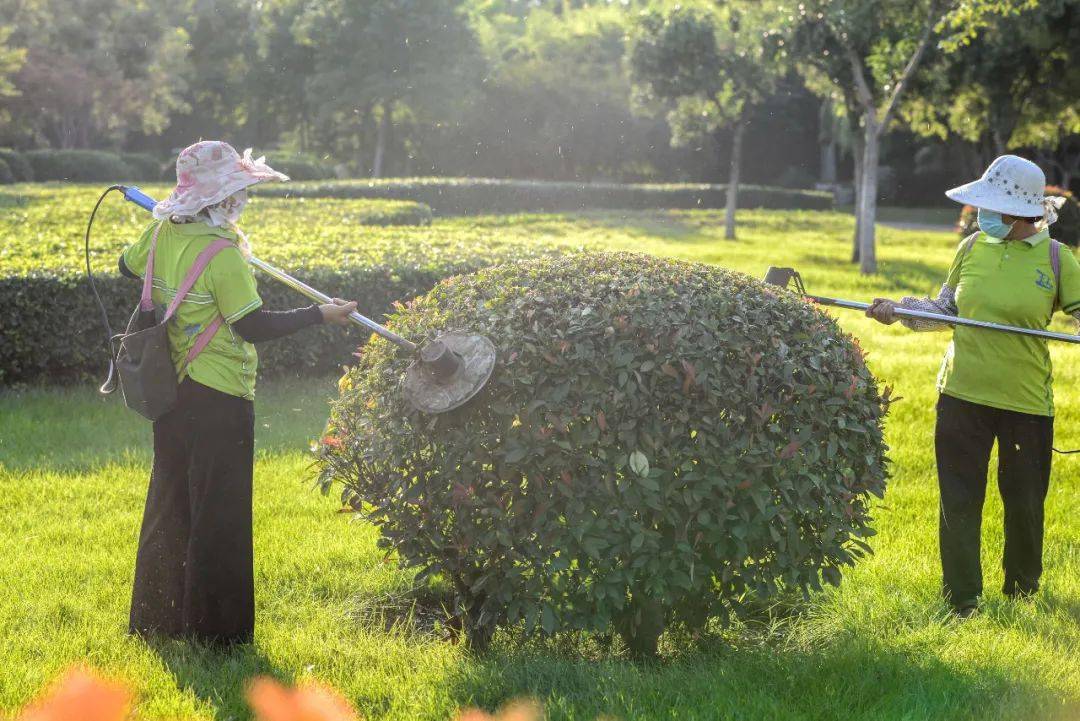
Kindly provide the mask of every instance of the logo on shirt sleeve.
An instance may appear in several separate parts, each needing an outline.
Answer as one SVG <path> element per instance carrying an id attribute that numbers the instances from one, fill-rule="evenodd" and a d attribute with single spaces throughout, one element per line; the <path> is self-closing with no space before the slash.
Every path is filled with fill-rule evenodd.
<path id="1" fill-rule="evenodd" d="M 1054 287 L 1052 277 L 1048 275 L 1040 270 L 1036 269 L 1037 277 L 1035 283 L 1038 287 L 1052 291 Z"/>

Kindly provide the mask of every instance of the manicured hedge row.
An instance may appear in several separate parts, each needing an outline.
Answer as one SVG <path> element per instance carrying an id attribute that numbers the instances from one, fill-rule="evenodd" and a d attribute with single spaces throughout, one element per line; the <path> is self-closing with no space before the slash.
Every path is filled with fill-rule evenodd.
<path id="1" fill-rule="evenodd" d="M 469 235 L 470 231 L 420 228 L 431 220 L 430 208 L 408 201 L 279 200 L 258 198 L 252 203 L 244 222 L 258 255 L 334 295 L 355 298 L 368 315 L 378 316 L 395 302 L 427 290 L 441 278 L 474 269 L 510 255 L 493 232 Z M 0 213 L 0 384 L 78 380 L 99 376 L 106 366 L 102 324 L 83 272 L 83 233 L 87 215 L 102 190 L 96 185 L 17 185 L 14 202 Z M 91 240 L 92 263 L 115 330 L 121 330 L 137 298 L 138 284 L 117 275 L 115 258 L 149 223 L 149 215 L 114 195 L 101 206 Z M 277 373 L 332 369 L 351 360 L 351 353 L 365 336 L 355 331 L 344 335 L 338 328 L 307 331 L 302 339 L 266 344 L 260 351 L 265 360 L 263 367 Z M 264 277 L 258 285 L 269 307 L 294 307 L 306 303 L 301 296 Z M 528 257 L 541 251 L 514 245 L 513 257 Z M 164 197 L 166 187 L 146 186 L 153 197 Z"/>
<path id="2" fill-rule="evenodd" d="M 34 181 L 56 181 L 110 183 L 155 180 L 160 172 L 159 162 L 150 156 L 138 154 L 119 155 L 111 152 L 92 150 L 66 150 L 45 149 L 28 151 L 24 155 L 32 170 Z"/>
<path id="3" fill-rule="evenodd" d="M 5 148 L 0 148 L 0 160 L 4 161 L 9 167 L 13 177 L 12 182 L 32 182 L 34 178 L 32 167 L 24 154 L 14 150 Z"/>
<path id="4" fill-rule="evenodd" d="M 457 215 L 493 213 L 572 211 L 595 208 L 616 209 L 652 209 L 657 208 L 690 209 L 723 208 L 726 203 L 726 186 L 705 184 L 634 184 L 533 181 L 473 178 L 416 178 L 412 179 L 356 180 L 298 183 L 258 188 L 257 194 L 270 197 L 375 198 L 410 199 L 426 203 L 439 215 Z M 832 207 L 832 195 L 823 192 L 756 186 L 742 186 L 739 195 L 739 208 L 828 209 Z"/>
<path id="5" fill-rule="evenodd" d="M 266 153 L 267 162 L 275 169 L 286 174 L 294 181 L 303 181 L 331 179 L 336 177 L 333 164 L 314 156 L 295 153 L 279 152 Z"/>
<path id="6" fill-rule="evenodd" d="M 120 157 L 129 167 L 133 173 L 130 179 L 144 182 L 159 178 L 164 168 L 170 174 L 170 180 L 175 180 L 174 162 L 164 162 L 154 156 L 143 153 L 125 153 Z"/>
<path id="7" fill-rule="evenodd" d="M 85 278 L 77 275 L 32 274 L 24 277 L 0 277 L 0 327 L 5 328 L 0 346 L 0 384 L 36 381 L 57 382 L 80 380 L 104 374 L 107 364 L 101 315 L 91 295 Z M 302 271 L 305 282 L 334 294 L 358 300 L 359 306 L 378 318 L 400 298 L 411 298 L 433 287 L 445 273 L 434 270 L 382 266 L 335 271 L 324 267 Z M 292 371 L 316 372 L 334 369 L 353 360 L 351 354 L 368 336 L 354 329 L 345 334 L 338 328 L 321 327 L 307 330 L 293 342 L 275 342 L 259 345 L 260 366 L 277 373 Z M 122 330 L 138 298 L 138 282 L 115 275 L 98 278 L 98 287 L 115 332 Z M 294 291 L 264 278 L 259 288 L 268 309 L 292 308 L 306 303 Z"/>

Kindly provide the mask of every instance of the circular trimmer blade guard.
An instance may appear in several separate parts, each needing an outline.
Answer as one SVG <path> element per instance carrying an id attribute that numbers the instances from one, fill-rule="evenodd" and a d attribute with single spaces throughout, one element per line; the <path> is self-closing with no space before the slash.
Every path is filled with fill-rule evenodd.
<path id="1" fill-rule="evenodd" d="M 483 387 L 491 376 L 495 366 L 496 350 L 493 343 L 484 336 L 454 332 L 444 334 L 425 345 L 420 352 L 420 358 L 409 367 L 403 382 L 403 391 L 408 401 L 417 411 L 433 414 L 442 413 L 459 407 L 475 396 Z"/>

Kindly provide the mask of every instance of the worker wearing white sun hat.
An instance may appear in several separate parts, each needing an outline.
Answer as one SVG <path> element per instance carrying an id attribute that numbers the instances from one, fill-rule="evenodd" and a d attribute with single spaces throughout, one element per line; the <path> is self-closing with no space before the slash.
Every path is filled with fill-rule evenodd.
<path id="1" fill-rule="evenodd" d="M 960 617 L 974 614 L 983 587 L 980 560 L 981 521 L 989 458 L 995 439 L 999 449 L 998 483 L 1005 514 L 1004 594 L 1019 599 L 1037 591 L 1042 570 L 1043 518 L 1051 465 L 1054 413 L 1051 359 L 1044 339 L 957 326 L 939 372 L 935 444 L 940 493 L 939 537 L 945 597 Z M 1044 197 L 1045 175 L 1036 164 L 1012 154 L 996 158 L 980 179 L 945 192 L 950 199 L 977 207 L 979 230 L 961 242 L 940 292 L 936 299 L 905 297 L 899 303 L 877 298 L 866 314 L 884 323 L 896 322 L 895 306 L 1044 330 L 1056 308 L 1080 317 L 1080 267 L 1073 253 L 1049 237 L 1049 229 L 1065 199 Z M 905 319 L 903 324 L 917 331 L 949 328 L 939 323 Z"/>

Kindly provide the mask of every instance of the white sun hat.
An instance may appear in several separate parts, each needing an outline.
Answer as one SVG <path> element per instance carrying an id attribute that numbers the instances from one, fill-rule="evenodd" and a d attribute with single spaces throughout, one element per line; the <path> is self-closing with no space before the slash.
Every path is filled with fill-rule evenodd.
<path id="1" fill-rule="evenodd" d="M 1044 196 L 1046 181 L 1044 172 L 1035 163 L 1015 155 L 1003 155 L 994 160 L 980 179 L 946 191 L 946 195 L 952 200 L 979 208 L 1017 217 L 1044 217 L 1044 223 L 1048 225 L 1057 219 L 1056 211 L 1063 203 L 1065 198 L 1049 197 Z"/>
<path id="2" fill-rule="evenodd" d="M 242 157 L 230 144 L 220 141 L 202 141 L 189 146 L 180 153 L 176 162 L 177 185 L 167 198 L 156 205 L 153 211 L 155 218 L 162 219 L 177 216 L 193 216 L 201 210 L 224 200 L 233 194 L 252 185 L 270 180 L 289 181 L 289 177 L 269 167 L 262 156 L 253 160 L 250 149 L 245 150 Z"/>

